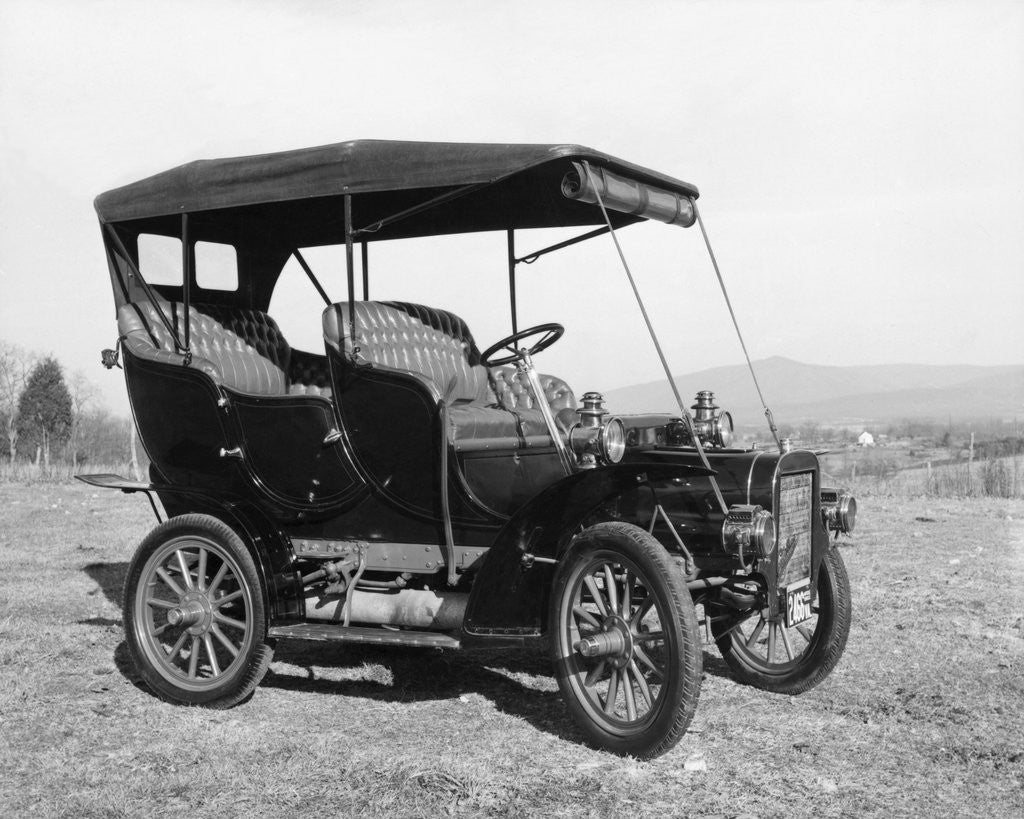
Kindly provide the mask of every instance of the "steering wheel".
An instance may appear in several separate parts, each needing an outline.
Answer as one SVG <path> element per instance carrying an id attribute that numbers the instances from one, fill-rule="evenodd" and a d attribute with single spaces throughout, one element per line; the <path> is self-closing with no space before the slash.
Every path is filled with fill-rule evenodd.
<path id="1" fill-rule="evenodd" d="M 516 342 L 534 335 L 544 334 L 538 341 L 526 350 L 525 354 L 532 356 L 552 345 L 563 335 L 565 330 L 563 325 L 556 323 L 546 323 L 519 331 L 501 339 L 486 350 L 481 356 L 482 363 L 488 367 L 494 367 L 509 364 L 523 359 L 524 351 L 513 346 Z M 503 348 L 509 351 L 511 355 L 493 359 L 491 357 Z"/>

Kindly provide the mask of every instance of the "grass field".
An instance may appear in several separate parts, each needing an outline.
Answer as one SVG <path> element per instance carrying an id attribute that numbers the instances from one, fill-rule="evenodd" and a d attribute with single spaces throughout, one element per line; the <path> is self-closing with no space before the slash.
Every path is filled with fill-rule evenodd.
<path id="1" fill-rule="evenodd" d="M 1024 501 L 861 498 L 858 531 L 840 547 L 854 585 L 854 623 L 845 657 L 824 685 L 798 698 L 768 694 L 733 683 L 713 646 L 706 649 L 704 686 L 693 727 L 674 751 L 653 762 L 639 763 L 587 748 L 569 718 L 543 656 L 529 652 L 457 653 L 407 649 L 341 648 L 309 643 L 280 644 L 271 672 L 249 702 L 225 712 L 163 704 L 140 686 L 127 660 L 119 612 L 120 589 L 133 548 L 154 522 L 145 499 L 68 484 L 0 485 L 0 815 L 94 816 L 291 816 L 364 814 L 422 816 L 451 814 L 645 816 L 1021 816 L 1024 804 Z"/>

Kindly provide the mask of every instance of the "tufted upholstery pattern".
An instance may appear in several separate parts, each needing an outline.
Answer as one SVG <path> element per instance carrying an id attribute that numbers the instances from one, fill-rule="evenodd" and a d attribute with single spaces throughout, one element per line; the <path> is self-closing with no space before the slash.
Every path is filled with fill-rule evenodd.
<path id="1" fill-rule="evenodd" d="M 282 395 L 288 393 L 329 394 L 329 382 L 323 357 L 291 350 L 273 319 L 260 311 L 209 305 L 189 305 L 190 344 L 193 356 L 191 366 L 203 370 L 217 382 L 242 392 L 260 395 Z M 125 345 L 132 353 L 151 360 L 182 364 L 182 353 L 176 350 L 173 339 L 160 319 L 153 304 L 147 301 L 121 306 L 118 315 L 118 326 Z M 159 300 L 160 308 L 183 340 L 184 309 L 181 303 Z"/>
<path id="2" fill-rule="evenodd" d="M 366 302 L 354 302 L 356 343 L 359 357 L 371 362 L 394 368 L 418 373 L 431 379 L 447 403 L 458 401 L 486 401 L 490 396 L 487 370 L 480 362 L 480 355 L 467 326 L 462 319 L 449 312 L 420 305 L 398 302 Z M 337 350 L 351 354 L 349 302 L 328 306 L 323 315 L 325 341 Z"/>
<path id="3" fill-rule="evenodd" d="M 332 394 L 330 376 L 325 355 L 315 354 L 292 348 L 290 364 L 288 370 L 289 394 L 318 395 L 329 398 Z"/>
<path id="4" fill-rule="evenodd" d="M 526 380 L 513 365 L 492 369 L 493 384 L 498 403 L 506 409 L 513 410 L 536 409 L 536 403 Z M 568 384 L 561 379 L 551 375 L 539 374 L 539 379 L 552 412 L 557 415 L 560 410 L 569 409 L 575 412 L 576 404 L 574 395 Z"/>
<path id="5" fill-rule="evenodd" d="M 457 442 L 492 442 L 483 448 L 499 447 L 510 438 L 526 441 L 543 437 L 550 446 L 547 428 L 525 381 L 513 366 L 489 371 L 481 364 L 479 352 L 465 321 L 449 312 L 419 305 L 395 302 L 356 302 L 355 312 L 358 355 L 367 361 L 420 374 L 432 380 L 447 405 L 451 438 Z M 564 431 L 576 420 L 575 399 L 566 382 L 553 376 L 541 375 L 541 382 L 556 419 Z M 325 341 L 336 349 L 351 353 L 349 303 L 338 303 L 327 308 L 323 316 Z"/>

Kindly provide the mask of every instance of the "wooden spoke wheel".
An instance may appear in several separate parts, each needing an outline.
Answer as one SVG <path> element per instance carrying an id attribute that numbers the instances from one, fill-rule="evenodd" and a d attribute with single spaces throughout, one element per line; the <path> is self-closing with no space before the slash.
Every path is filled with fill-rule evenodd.
<path id="1" fill-rule="evenodd" d="M 127 641 L 137 669 L 152 689 L 169 700 L 227 708 L 248 696 L 263 677 L 272 657 L 272 648 L 266 641 L 266 614 L 259 576 L 251 555 L 235 532 L 214 517 L 191 514 L 172 518 L 154 529 L 141 544 L 131 564 L 126 582 L 124 610 Z"/>
<path id="2" fill-rule="evenodd" d="M 555 582 L 551 607 L 552 654 L 558 683 L 574 717 L 594 744 L 614 752 L 650 758 L 665 752 L 683 736 L 697 705 L 702 670 L 702 660 L 693 604 L 679 568 L 661 544 L 647 532 L 626 523 L 597 524 L 581 534 L 561 562 Z"/>
<path id="3" fill-rule="evenodd" d="M 722 656 L 740 681 L 775 693 L 798 694 L 815 686 L 830 673 L 843 653 L 849 632 L 852 606 L 848 576 L 839 552 L 833 547 L 828 552 L 819 569 L 816 600 L 811 607 L 811 618 L 788 628 L 782 615 L 770 620 L 758 609 L 722 614 L 720 608 L 712 619 L 712 629 Z"/>

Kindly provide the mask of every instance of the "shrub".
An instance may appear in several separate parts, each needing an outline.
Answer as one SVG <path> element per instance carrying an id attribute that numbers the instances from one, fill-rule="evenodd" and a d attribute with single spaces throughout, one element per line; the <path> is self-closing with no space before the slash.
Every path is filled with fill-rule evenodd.
<path id="1" fill-rule="evenodd" d="M 983 494 L 992 497 L 1008 498 L 1013 496 L 1013 477 L 1004 460 L 995 458 L 990 458 L 983 463 L 981 470 L 981 485 Z"/>

